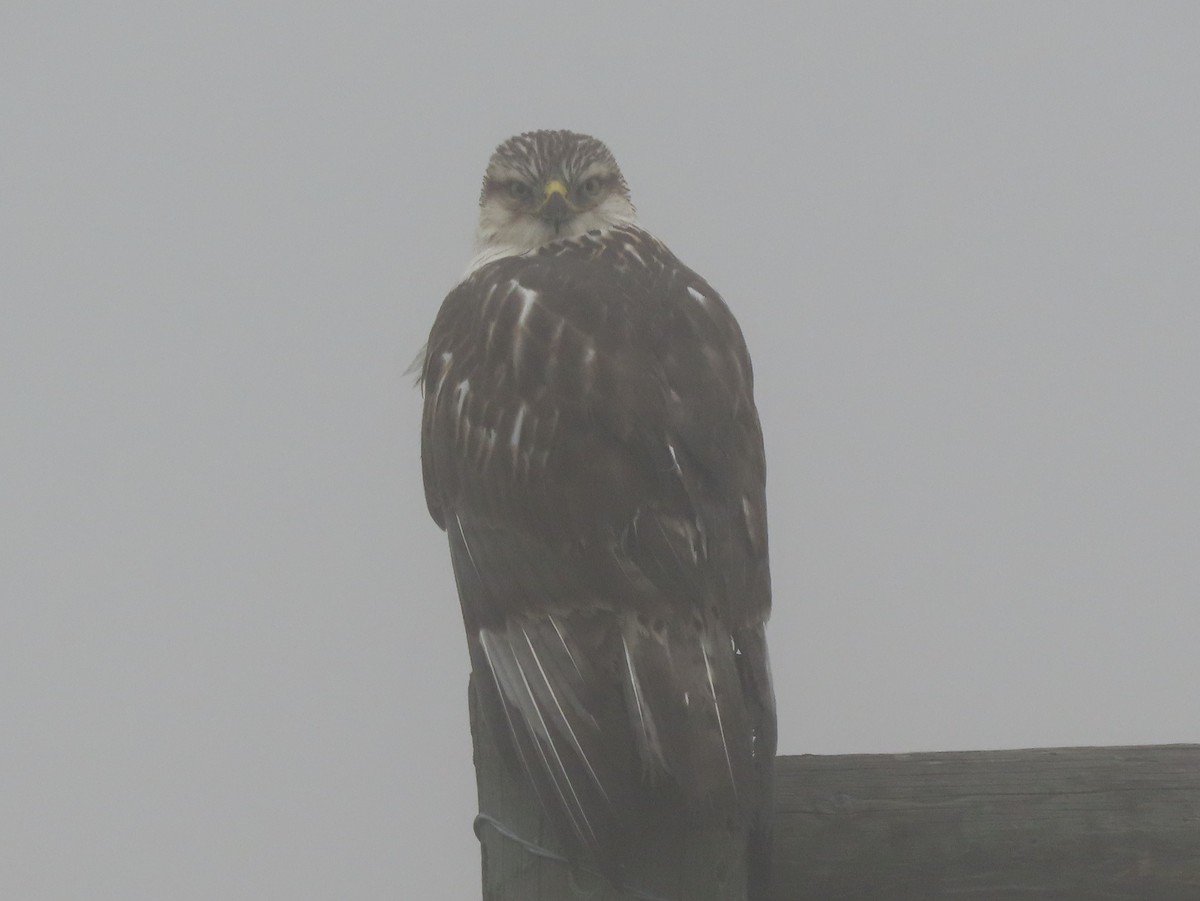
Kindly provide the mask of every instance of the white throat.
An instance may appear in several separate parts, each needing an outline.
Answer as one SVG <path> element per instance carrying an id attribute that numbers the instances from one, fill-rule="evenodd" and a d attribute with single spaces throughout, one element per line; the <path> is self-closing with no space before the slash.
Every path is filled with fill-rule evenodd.
<path id="1" fill-rule="evenodd" d="M 476 232 L 475 253 L 464 275 L 464 279 L 481 267 L 498 259 L 530 253 L 545 245 L 558 240 L 577 237 L 590 231 L 603 230 L 616 226 L 635 224 L 636 216 L 633 206 L 625 197 L 614 194 L 596 207 L 578 214 L 565 223 L 556 231 L 551 224 L 535 216 L 515 214 L 499 204 L 486 204 L 481 208 L 479 225 Z"/>

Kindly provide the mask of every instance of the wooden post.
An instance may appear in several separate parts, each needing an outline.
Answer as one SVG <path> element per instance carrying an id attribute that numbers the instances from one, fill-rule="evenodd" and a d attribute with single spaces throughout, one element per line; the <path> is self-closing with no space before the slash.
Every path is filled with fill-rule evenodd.
<path id="1" fill-rule="evenodd" d="M 978 899 L 982 901 L 1190 901 L 1200 900 L 1200 745 L 932 753 L 896 755 L 792 756 L 777 759 L 774 900 L 779 901 L 933 901 L 937 899 Z M 551 853 L 561 853 L 528 791 L 506 771 L 472 700 L 472 723 L 481 815 L 475 827 L 481 843 L 484 901 L 638 901 L 632 896 L 608 890 L 596 877 L 572 872 L 563 862 L 536 854 L 499 830 L 496 823 Z"/>
<path id="2" fill-rule="evenodd" d="M 484 901 L 636 901 L 632 896 L 612 891 L 599 878 L 573 872 L 564 862 L 533 852 L 503 830 L 560 857 L 562 852 L 530 791 L 505 767 L 485 717 L 479 712 L 473 684 L 469 689 L 470 716 L 480 813 L 474 826 L 480 842 Z"/>

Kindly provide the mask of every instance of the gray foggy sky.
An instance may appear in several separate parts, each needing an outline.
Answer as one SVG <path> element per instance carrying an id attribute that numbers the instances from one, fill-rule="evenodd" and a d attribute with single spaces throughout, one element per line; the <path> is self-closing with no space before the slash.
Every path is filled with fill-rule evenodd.
<path id="1" fill-rule="evenodd" d="M 461 6 L 7 2 L 0 14 L 0 506 L 0 897 L 30 899 L 478 898 L 464 642 L 444 538 L 426 514 L 418 464 L 419 395 L 404 372 L 469 256 L 482 168 L 496 143 L 527 128 L 568 127 L 602 137 L 620 160 L 645 224 L 725 295 L 747 333 L 767 443 L 775 609 L 770 630 L 784 754 L 1200 741 L 1200 112 L 1200 7 L 1187 3 L 826 4 L 766 15 L 712 5 L 487 3 Z"/>

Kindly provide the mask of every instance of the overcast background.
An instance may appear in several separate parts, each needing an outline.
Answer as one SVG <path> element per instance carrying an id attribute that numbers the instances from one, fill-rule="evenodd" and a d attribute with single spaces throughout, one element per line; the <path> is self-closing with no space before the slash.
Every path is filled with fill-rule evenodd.
<path id="1" fill-rule="evenodd" d="M 741 320 L 753 356 L 767 445 L 775 607 L 771 628 L 782 753 L 838 753 L 1200 741 L 1200 12 L 1196 3 L 835 3 L 766 16 L 714 5 L 482 3 L 434 12 L 403 3 L 7 3 L 0 18 L 0 896 L 15 899 L 455 899 L 479 897 L 464 642 L 444 538 L 426 514 L 418 462 L 419 395 L 404 372 L 469 257 L 480 175 L 494 145 L 519 130 L 563 126 L 601 136 L 620 160 L 645 224 L 723 293 Z"/>

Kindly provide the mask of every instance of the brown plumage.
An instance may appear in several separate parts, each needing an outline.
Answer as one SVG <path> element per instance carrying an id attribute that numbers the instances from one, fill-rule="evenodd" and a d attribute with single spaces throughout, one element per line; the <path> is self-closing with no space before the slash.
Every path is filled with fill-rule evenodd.
<path id="1" fill-rule="evenodd" d="M 662 893 L 644 880 L 655 842 L 674 848 L 693 830 L 720 830 L 728 836 L 729 859 L 719 869 L 749 883 L 749 898 L 761 896 L 769 854 L 770 784 L 775 742 L 774 706 L 763 630 L 770 606 L 762 436 L 753 400 L 751 364 L 738 325 L 718 293 L 655 239 L 634 225 L 624 181 L 603 144 L 568 132 L 539 132 L 502 144 L 484 182 L 480 264 L 446 297 L 429 337 L 423 374 L 422 462 L 428 506 L 435 521 L 447 531 L 481 709 L 503 739 L 508 759 L 536 793 L 571 860 L 635 891 Z M 485 225 L 530 235 L 551 201 L 587 225 L 605 210 L 630 210 L 603 229 L 584 232 L 556 220 L 551 240 L 489 256 Z M 527 179 L 532 200 L 505 181 Z"/>

